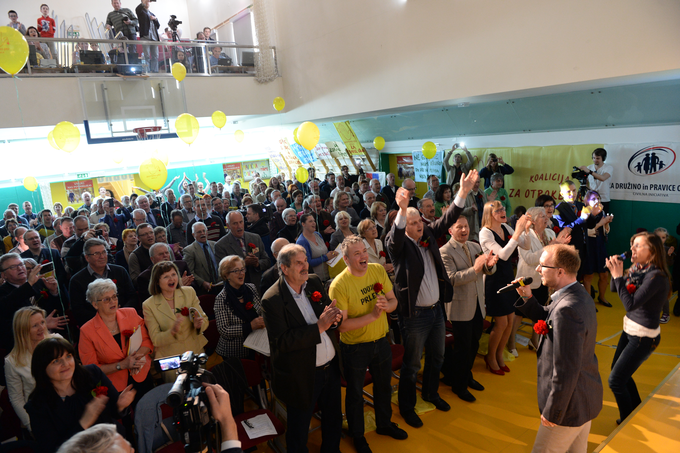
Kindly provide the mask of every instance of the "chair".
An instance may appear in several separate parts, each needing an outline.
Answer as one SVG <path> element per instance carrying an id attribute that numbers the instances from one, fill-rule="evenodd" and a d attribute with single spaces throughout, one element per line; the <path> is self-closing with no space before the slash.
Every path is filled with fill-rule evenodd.
<path id="1" fill-rule="evenodd" d="M 253 411 L 247 412 L 234 417 L 237 427 L 238 437 L 242 445 L 241 447 L 243 451 L 247 451 L 250 449 L 255 447 L 260 444 L 267 442 L 274 451 L 279 451 L 271 441 L 285 433 L 285 428 L 282 422 L 270 411 L 266 409 L 259 409 Z M 245 429 L 242 422 L 264 413 L 270 419 L 276 430 L 276 435 L 271 435 L 259 437 L 251 440 L 246 433 Z"/>
<path id="2" fill-rule="evenodd" d="M 7 388 L 4 388 L 0 395 L 0 409 L 3 411 L 0 415 L 0 442 L 14 437 L 20 439 L 22 438 L 21 427 L 21 422 L 10 402 Z"/>
<path id="3" fill-rule="evenodd" d="M 212 355 L 216 348 L 219 340 L 220 335 L 216 324 L 216 320 L 209 320 L 209 325 L 204 334 L 208 342 L 205 347 L 205 351 L 208 356 Z"/>
<path id="4" fill-rule="evenodd" d="M 214 306 L 216 297 L 216 295 L 210 294 L 207 294 L 199 296 L 199 302 L 201 307 L 207 316 L 209 320 L 214 320 L 215 318 Z"/>

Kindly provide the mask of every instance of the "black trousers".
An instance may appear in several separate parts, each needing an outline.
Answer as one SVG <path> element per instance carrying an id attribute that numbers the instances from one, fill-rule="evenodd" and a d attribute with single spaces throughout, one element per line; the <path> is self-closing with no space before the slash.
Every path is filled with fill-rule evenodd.
<path id="1" fill-rule="evenodd" d="M 475 314 L 471 320 L 467 321 L 451 321 L 454 342 L 453 347 L 446 350 L 443 371 L 447 382 L 451 382 L 453 392 L 457 394 L 467 389 L 469 382 L 473 379 L 472 368 L 476 357 L 483 328 L 483 318 L 478 304 Z"/>

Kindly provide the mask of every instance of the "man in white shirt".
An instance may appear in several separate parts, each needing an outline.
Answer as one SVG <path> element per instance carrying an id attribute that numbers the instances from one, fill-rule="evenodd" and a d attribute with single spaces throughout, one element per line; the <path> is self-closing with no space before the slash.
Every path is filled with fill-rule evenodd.
<path id="1" fill-rule="evenodd" d="M 605 162 L 607 155 L 606 149 L 598 148 L 593 151 L 592 156 L 593 164 L 588 166 L 582 166 L 578 168 L 588 174 L 588 185 L 589 189 L 598 192 L 601 201 L 603 205 L 605 213 L 609 214 L 610 190 L 609 186 L 612 181 L 608 181 L 613 174 L 613 167 Z"/>

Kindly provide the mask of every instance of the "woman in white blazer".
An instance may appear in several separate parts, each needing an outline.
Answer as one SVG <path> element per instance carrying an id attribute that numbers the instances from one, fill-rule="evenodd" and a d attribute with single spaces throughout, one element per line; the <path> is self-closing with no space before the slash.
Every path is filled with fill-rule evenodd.
<path id="1" fill-rule="evenodd" d="M 359 224 L 357 230 L 359 235 L 363 240 L 368 252 L 369 258 L 369 263 L 374 263 L 382 265 L 390 277 L 394 278 L 394 268 L 392 263 L 387 262 L 387 254 L 383 249 L 383 245 L 378 236 L 377 226 L 373 220 L 369 219 L 364 219 Z"/>
<path id="2" fill-rule="evenodd" d="M 543 306 L 548 302 L 548 288 L 541 283 L 541 277 L 537 270 L 538 265 L 545 246 L 551 243 L 569 244 L 571 228 L 564 228 L 556 238 L 555 232 L 550 228 L 552 224 L 543 207 L 531 207 L 526 214 L 533 221 L 530 230 L 524 234 L 528 236 L 530 243 L 530 249 L 519 249 L 519 260 L 517 268 L 517 277 L 530 277 L 534 280 L 530 285 L 533 294 Z M 514 339 L 523 317 L 516 314 L 513 326 L 513 330 L 508 343 L 508 348 L 511 352 L 516 350 Z M 529 345 L 530 349 L 535 349 L 538 343 L 538 336 L 534 331 Z"/>

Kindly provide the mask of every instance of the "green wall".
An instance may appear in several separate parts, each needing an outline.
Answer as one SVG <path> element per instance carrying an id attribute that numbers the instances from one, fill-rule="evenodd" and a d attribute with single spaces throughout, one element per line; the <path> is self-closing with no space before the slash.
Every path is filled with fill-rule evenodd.
<path id="1" fill-rule="evenodd" d="M 613 200 L 610 205 L 610 209 L 614 216 L 614 221 L 610 224 L 611 228 L 608 244 L 608 253 L 613 254 L 619 254 L 630 249 L 630 238 L 638 228 L 644 228 L 651 232 L 658 227 L 663 227 L 667 229 L 670 235 L 680 239 L 675 228 L 680 224 L 680 208 L 677 204 Z"/>
<path id="2" fill-rule="evenodd" d="M 17 187 L 0 188 L 0 219 L 10 203 L 19 203 L 19 215 L 23 214 L 23 201 L 30 201 L 33 206 L 33 212 L 36 214 L 43 209 L 43 201 L 39 187 L 34 193 L 27 190 L 22 186 L 15 186 Z"/>

